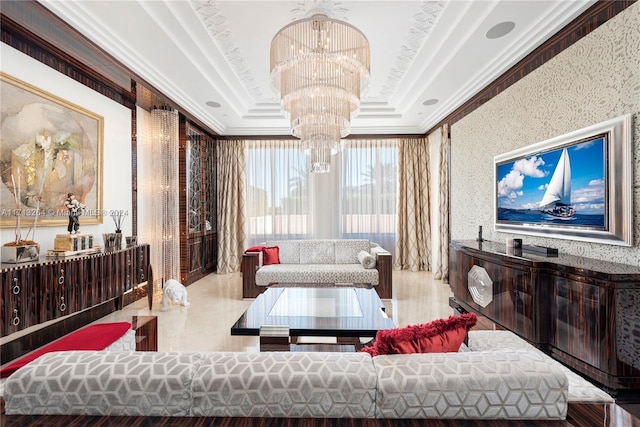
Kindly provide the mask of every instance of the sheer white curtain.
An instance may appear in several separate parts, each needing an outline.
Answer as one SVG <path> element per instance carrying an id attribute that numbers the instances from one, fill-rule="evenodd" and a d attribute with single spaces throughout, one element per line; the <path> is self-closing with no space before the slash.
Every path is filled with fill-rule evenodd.
<path id="1" fill-rule="evenodd" d="M 339 238 L 366 238 L 380 245 L 394 255 L 396 243 L 398 176 L 398 140 L 394 139 L 345 140 L 341 153 L 340 172 L 340 198 L 335 200 L 341 204 L 334 211 L 340 212 L 339 225 Z"/>
<path id="2" fill-rule="evenodd" d="M 310 185 L 307 159 L 300 149 L 298 140 L 277 140 L 245 140 L 246 153 L 247 201 L 246 206 L 247 228 L 247 246 L 256 245 L 268 239 L 297 239 L 309 237 L 311 228 L 309 192 Z"/>
<path id="3" fill-rule="evenodd" d="M 397 165 L 398 139 L 357 140 L 343 140 L 343 150 L 332 158 L 331 172 L 324 174 L 309 173 L 309 160 L 300 149 L 298 140 L 246 140 L 247 180 L 247 202 L 246 206 L 247 228 L 247 247 L 272 239 L 321 238 L 365 238 L 380 245 L 393 254 L 396 246 L 397 200 Z"/>

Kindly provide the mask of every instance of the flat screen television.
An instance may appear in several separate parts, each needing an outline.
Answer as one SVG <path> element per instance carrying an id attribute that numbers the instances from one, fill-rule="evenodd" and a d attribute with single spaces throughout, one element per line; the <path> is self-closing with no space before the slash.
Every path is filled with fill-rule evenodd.
<path id="1" fill-rule="evenodd" d="M 631 115 L 626 115 L 602 123 L 494 157 L 495 227 L 497 231 L 597 242 L 628 246 L 632 245 L 632 212 Z"/>

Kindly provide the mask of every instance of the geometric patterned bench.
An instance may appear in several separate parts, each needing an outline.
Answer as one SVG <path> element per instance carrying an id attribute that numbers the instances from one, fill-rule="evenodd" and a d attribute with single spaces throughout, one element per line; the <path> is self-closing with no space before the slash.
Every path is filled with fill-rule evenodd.
<path id="1" fill-rule="evenodd" d="M 540 362 L 536 355 L 525 350 L 400 355 L 372 357 L 366 353 L 276 352 L 250 353 L 202 352 L 135 352 L 131 353 L 71 352 L 50 353 L 32 362 L 9 377 L 6 386 L 6 415 L 101 415 L 220 417 L 345 418 L 367 419 L 409 417 L 416 418 L 501 419 L 565 419 L 567 411 L 567 377 L 556 368 Z"/>

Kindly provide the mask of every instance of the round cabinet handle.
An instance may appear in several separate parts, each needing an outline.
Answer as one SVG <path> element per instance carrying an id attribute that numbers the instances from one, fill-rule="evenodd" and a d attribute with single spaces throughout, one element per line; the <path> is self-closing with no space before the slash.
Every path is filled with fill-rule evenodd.
<path id="1" fill-rule="evenodd" d="M 61 297 L 60 311 L 63 312 L 66 310 L 66 304 L 64 302 L 64 297 Z"/>
<path id="2" fill-rule="evenodd" d="M 14 309 L 14 316 L 12 320 L 13 327 L 14 326 L 18 326 L 20 322 L 20 318 L 18 316 L 18 310 L 16 309 Z"/>
<path id="3" fill-rule="evenodd" d="M 18 283 L 18 279 L 16 278 L 14 278 L 14 285 L 12 289 L 13 294 L 15 295 L 19 294 L 21 289 Z"/>
<path id="4" fill-rule="evenodd" d="M 64 284 L 65 280 L 64 273 L 64 269 L 61 269 L 60 271 L 60 275 L 58 279 L 58 282 L 60 285 Z"/>

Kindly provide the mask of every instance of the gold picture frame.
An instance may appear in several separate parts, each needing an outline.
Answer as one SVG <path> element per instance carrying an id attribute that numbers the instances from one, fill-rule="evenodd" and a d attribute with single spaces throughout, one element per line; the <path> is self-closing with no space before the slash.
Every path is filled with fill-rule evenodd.
<path id="1" fill-rule="evenodd" d="M 99 224 L 103 223 L 102 198 L 104 118 L 99 115 L 4 73 L 0 72 L 0 97 L 2 101 L 0 108 L 0 228 L 16 227 L 19 213 L 21 227 L 30 227 L 37 217 L 37 226 L 55 226 L 68 224 L 68 210 L 64 203 L 70 192 L 86 207 L 80 217 L 81 224 Z"/>

